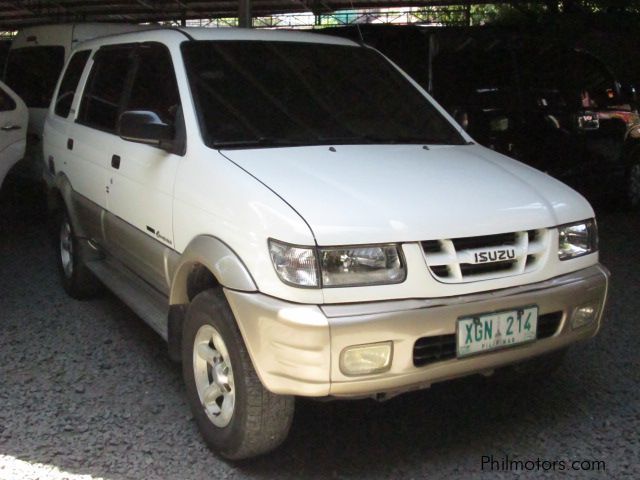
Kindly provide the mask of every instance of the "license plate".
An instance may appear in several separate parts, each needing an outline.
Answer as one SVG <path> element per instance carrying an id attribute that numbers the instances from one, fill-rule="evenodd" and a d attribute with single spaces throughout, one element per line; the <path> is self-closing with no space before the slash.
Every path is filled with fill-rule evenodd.
<path id="1" fill-rule="evenodd" d="M 529 306 L 516 309 L 484 314 L 475 315 L 458 319 L 457 330 L 457 356 L 461 357 L 502 348 L 513 346 L 535 340 L 537 331 L 538 306 Z"/>

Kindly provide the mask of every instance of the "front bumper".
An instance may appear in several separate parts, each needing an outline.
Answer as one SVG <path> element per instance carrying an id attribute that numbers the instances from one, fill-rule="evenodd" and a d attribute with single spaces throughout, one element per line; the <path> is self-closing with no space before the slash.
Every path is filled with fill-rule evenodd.
<path id="1" fill-rule="evenodd" d="M 274 393 L 316 397 L 329 396 L 348 397 L 400 392 L 429 386 L 430 384 L 476 373 L 490 374 L 494 369 L 553 351 L 594 336 L 599 330 L 607 294 L 609 273 L 602 265 L 592 267 L 538 283 L 489 292 L 453 297 L 320 306 L 289 303 L 261 294 L 224 290 L 235 316 L 256 370 L 265 387 Z M 559 326 L 551 336 L 527 344 L 459 359 L 453 358 L 418 367 L 414 365 L 414 345 L 419 338 L 455 334 L 457 318 L 476 314 L 515 308 L 536 304 L 540 315 L 556 313 L 560 316 Z M 384 373 L 352 377 L 344 375 L 339 368 L 339 356 L 345 347 L 393 340 L 393 358 L 390 370 Z M 599 307 L 595 321 L 583 327 L 572 329 L 570 318 L 575 308 L 587 303 L 596 303 Z"/>

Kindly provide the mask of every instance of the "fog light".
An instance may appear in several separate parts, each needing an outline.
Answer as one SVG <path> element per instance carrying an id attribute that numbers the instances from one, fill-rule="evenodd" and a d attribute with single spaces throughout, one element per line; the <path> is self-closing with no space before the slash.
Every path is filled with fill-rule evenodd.
<path id="1" fill-rule="evenodd" d="M 591 323 L 595 320 L 598 308 L 596 304 L 588 304 L 582 306 L 575 309 L 572 316 L 571 321 L 572 328 L 575 329 L 585 326 Z"/>
<path id="2" fill-rule="evenodd" d="M 391 364 L 393 349 L 393 343 L 389 341 L 380 343 L 352 346 L 344 349 L 341 354 L 340 359 L 340 370 L 346 375 L 363 375 L 383 372 L 389 369 Z"/>

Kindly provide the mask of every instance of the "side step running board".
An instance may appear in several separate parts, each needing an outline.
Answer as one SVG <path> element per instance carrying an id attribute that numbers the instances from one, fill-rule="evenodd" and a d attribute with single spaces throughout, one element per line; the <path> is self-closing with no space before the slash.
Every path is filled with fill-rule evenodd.
<path id="1" fill-rule="evenodd" d="M 137 276 L 124 267 L 120 267 L 112 261 L 107 259 L 86 262 L 86 266 L 101 282 L 126 304 L 166 341 L 168 337 L 168 314 L 169 310 L 168 299 Z"/>

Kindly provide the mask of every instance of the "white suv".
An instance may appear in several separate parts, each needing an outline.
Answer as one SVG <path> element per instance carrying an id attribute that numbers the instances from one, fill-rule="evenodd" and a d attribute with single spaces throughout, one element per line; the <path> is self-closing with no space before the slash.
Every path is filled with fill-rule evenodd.
<path id="1" fill-rule="evenodd" d="M 413 81 L 374 49 L 346 40 L 310 34 L 228 29 L 163 29 L 112 36 L 78 45 L 62 76 L 45 125 L 44 156 L 49 177 L 51 210 L 58 221 L 60 273 L 66 291 L 77 299 L 95 293 L 99 280 L 123 299 L 168 342 L 171 356 L 183 362 L 186 392 L 206 443 L 229 459 L 245 458 L 273 449 L 287 436 L 293 414 L 294 397 L 385 397 L 476 372 L 488 375 L 498 368 L 556 354 L 577 341 L 594 336 L 599 328 L 608 287 L 608 271 L 598 263 L 596 222 L 592 208 L 579 194 L 544 174 L 478 145 Z"/>

